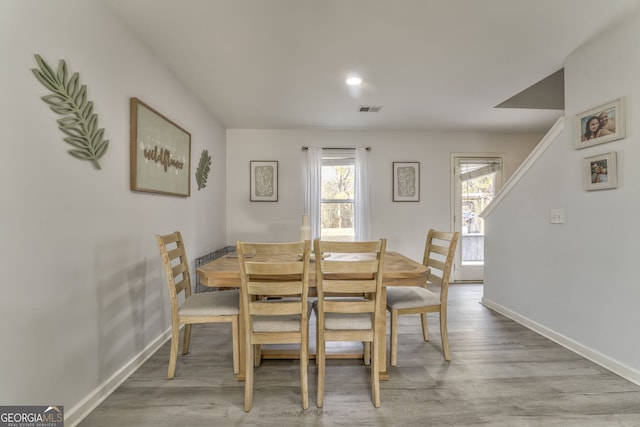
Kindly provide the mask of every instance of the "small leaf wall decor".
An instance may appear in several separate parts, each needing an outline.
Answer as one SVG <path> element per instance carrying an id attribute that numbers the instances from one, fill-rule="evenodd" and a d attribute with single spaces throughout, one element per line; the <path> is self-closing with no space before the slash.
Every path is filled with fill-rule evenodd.
<path id="1" fill-rule="evenodd" d="M 196 172 L 196 181 L 198 186 L 198 190 L 205 188 L 207 179 L 211 164 L 211 156 L 209 156 L 207 150 L 203 150 L 199 162 Z"/>
<path id="2" fill-rule="evenodd" d="M 109 141 L 103 139 L 104 133 L 104 128 L 98 128 L 98 116 L 93 111 L 93 102 L 87 100 L 87 92 L 86 85 L 80 85 L 78 72 L 74 73 L 69 77 L 65 60 L 60 60 L 56 72 L 38 55 L 34 55 L 40 69 L 33 68 L 32 71 L 35 76 L 52 94 L 41 97 L 55 113 L 65 116 L 58 120 L 59 129 L 66 135 L 62 140 L 75 147 L 67 152 L 78 159 L 91 161 L 96 169 L 102 169 L 98 160 L 107 152 Z"/>

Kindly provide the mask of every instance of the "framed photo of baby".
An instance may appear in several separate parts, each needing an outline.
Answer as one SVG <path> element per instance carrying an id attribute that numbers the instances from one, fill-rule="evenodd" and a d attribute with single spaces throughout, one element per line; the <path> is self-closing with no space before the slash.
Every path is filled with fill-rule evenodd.
<path id="1" fill-rule="evenodd" d="M 581 113 L 575 116 L 574 125 L 575 132 L 574 137 L 574 145 L 576 149 L 580 149 L 599 144 L 623 138 L 627 135 L 625 129 L 624 99 L 621 97 L 609 103 Z"/>

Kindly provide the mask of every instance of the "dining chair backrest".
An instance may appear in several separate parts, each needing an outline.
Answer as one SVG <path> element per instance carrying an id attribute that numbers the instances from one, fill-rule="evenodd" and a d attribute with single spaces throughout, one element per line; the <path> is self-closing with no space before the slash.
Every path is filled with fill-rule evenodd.
<path id="1" fill-rule="evenodd" d="M 185 300 L 192 295 L 191 279 L 186 251 L 181 232 L 177 231 L 170 234 L 156 237 L 157 244 L 159 249 L 165 274 L 166 281 L 169 292 L 170 298 L 172 316 L 178 317 L 179 303 L 178 298 L 183 291 Z"/>
<path id="2" fill-rule="evenodd" d="M 314 241 L 316 260 L 316 281 L 319 312 L 324 314 L 329 313 L 369 313 L 374 314 L 379 312 L 380 299 L 375 296 L 380 295 L 382 283 L 382 272 L 386 242 L 385 238 L 377 241 L 363 242 L 339 242 L 318 240 Z M 368 295 L 372 297 L 365 300 L 334 297 L 348 297 L 354 295 Z M 325 258 L 317 254 L 325 254 L 329 256 Z"/>
<path id="3" fill-rule="evenodd" d="M 260 243 L 238 242 L 237 250 L 240 267 L 242 289 L 244 293 L 242 301 L 245 312 L 245 318 L 246 322 L 252 322 L 254 316 L 271 316 L 296 315 L 307 316 L 308 283 L 310 242 L 277 243 Z M 298 297 L 293 299 L 285 297 Z"/>
<path id="4" fill-rule="evenodd" d="M 423 264 L 431 269 L 430 270 L 427 282 L 436 285 L 440 287 L 440 297 L 441 301 L 447 301 L 448 293 L 448 288 L 458 240 L 460 232 L 448 232 L 431 229 L 428 232 L 423 259 Z"/>

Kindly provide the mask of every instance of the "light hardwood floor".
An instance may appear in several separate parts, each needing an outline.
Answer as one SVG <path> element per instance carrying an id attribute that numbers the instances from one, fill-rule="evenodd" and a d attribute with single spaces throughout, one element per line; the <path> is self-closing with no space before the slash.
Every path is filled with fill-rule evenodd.
<path id="1" fill-rule="evenodd" d="M 194 325 L 190 354 L 179 356 L 174 380 L 166 380 L 169 349 L 168 342 L 116 391 L 80 423 L 80 427 L 135 426 L 373 426 L 587 426 L 640 426 L 640 387 L 620 377 L 481 305 L 482 285 L 451 285 L 449 297 L 449 335 L 453 361 L 445 363 L 441 351 L 437 316 L 431 317 L 431 343 L 422 342 L 418 316 L 403 316 L 400 320 L 398 367 L 389 367 L 390 379 L 381 383 L 381 408 L 375 409 L 371 402 L 368 372 L 358 360 L 331 360 L 327 362 L 324 408 L 315 407 L 316 389 L 316 365 L 312 361 L 309 366 L 310 408 L 303 412 L 299 396 L 299 369 L 297 361 L 265 361 L 256 371 L 253 407 L 250 413 L 243 412 L 243 383 L 236 381 L 232 371 L 231 342 L 219 345 L 231 333 L 227 324 Z"/>

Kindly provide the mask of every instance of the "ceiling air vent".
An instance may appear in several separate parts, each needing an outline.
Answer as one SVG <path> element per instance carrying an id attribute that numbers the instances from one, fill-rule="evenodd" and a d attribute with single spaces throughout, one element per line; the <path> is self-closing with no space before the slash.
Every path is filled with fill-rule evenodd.
<path id="1" fill-rule="evenodd" d="M 359 112 L 363 112 L 376 113 L 380 111 L 383 107 L 381 106 L 360 106 L 359 111 Z"/>

